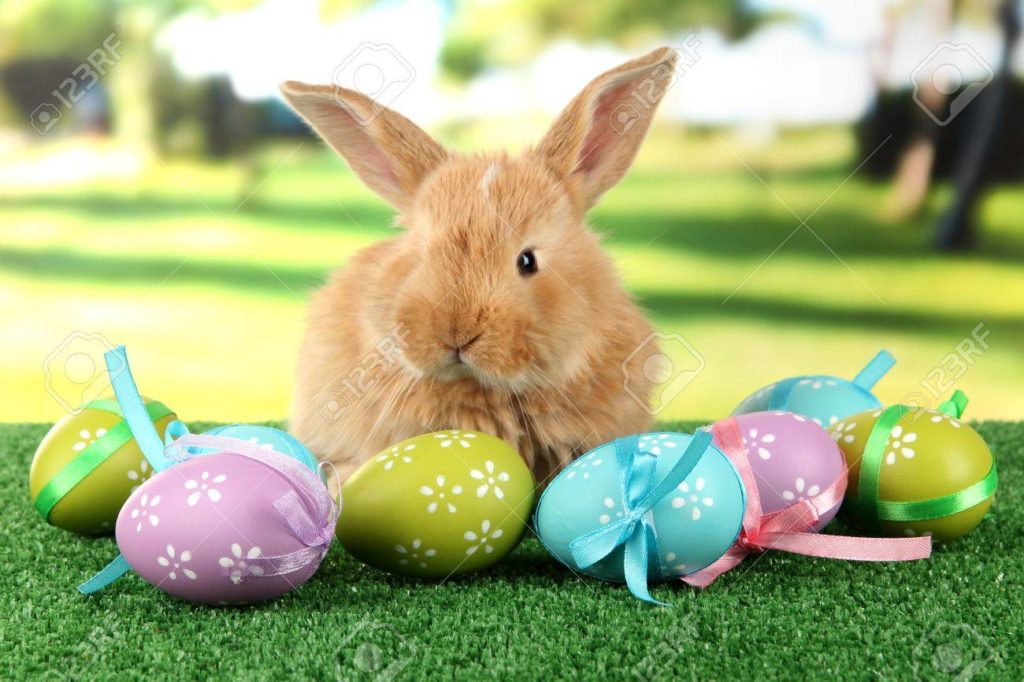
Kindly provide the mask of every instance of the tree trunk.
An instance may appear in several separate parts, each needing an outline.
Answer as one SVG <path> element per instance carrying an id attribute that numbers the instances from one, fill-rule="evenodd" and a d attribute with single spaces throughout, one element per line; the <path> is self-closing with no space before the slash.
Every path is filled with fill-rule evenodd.
<path id="1" fill-rule="evenodd" d="M 160 24 L 158 13 L 145 5 L 130 3 L 124 5 L 119 13 L 119 28 L 115 31 L 120 43 L 120 58 L 110 72 L 109 80 L 114 137 L 122 144 L 145 151 L 157 150 L 157 117 L 154 80 L 158 69 L 158 58 L 154 48 L 155 37 Z"/>

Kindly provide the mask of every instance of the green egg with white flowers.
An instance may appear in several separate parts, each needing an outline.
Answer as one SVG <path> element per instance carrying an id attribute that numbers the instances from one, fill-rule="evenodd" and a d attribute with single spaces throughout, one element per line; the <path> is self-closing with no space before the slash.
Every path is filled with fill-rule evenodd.
<path id="1" fill-rule="evenodd" d="M 112 535 L 118 513 L 130 494 L 154 473 L 135 440 L 117 402 L 112 399 L 93 400 L 77 412 L 65 416 L 52 427 L 40 444 L 34 456 L 29 473 L 30 496 L 37 511 L 51 525 L 83 535 Z M 146 399 L 146 410 L 162 439 L 168 425 L 177 418 L 174 412 L 160 402 Z"/>
<path id="2" fill-rule="evenodd" d="M 534 502 L 534 479 L 517 451 L 503 440 L 481 432 L 456 429 L 425 434 L 402 441 L 369 458 L 349 479 L 342 488 L 344 504 L 336 533 L 345 549 L 362 562 L 391 573 L 424 578 L 441 578 L 486 569 L 507 555 L 523 537 Z"/>

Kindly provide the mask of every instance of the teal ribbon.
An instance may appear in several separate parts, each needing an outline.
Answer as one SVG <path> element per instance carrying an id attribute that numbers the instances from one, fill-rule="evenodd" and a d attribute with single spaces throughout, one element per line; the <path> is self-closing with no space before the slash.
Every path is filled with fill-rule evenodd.
<path id="1" fill-rule="evenodd" d="M 883 349 L 876 354 L 852 380 L 852 383 L 866 390 L 870 391 L 877 383 L 895 364 L 895 359 L 891 353 Z M 788 411 L 788 405 L 793 389 L 799 381 L 814 378 L 809 376 L 800 376 L 786 379 L 778 382 L 771 392 L 767 409 L 771 411 Z"/>
<path id="2" fill-rule="evenodd" d="M 115 393 L 118 408 L 144 455 L 156 472 L 163 471 L 172 464 L 165 455 L 165 445 L 147 412 L 145 404 L 138 390 L 131 372 L 124 345 L 120 345 L 104 354 L 110 381 Z M 78 591 L 83 594 L 92 594 L 112 583 L 129 571 L 130 567 L 121 554 L 97 574 L 78 587 Z M 185 426 L 176 419 L 173 433 L 177 433 Z M 172 431 L 170 427 L 166 431 L 166 436 L 171 437 Z"/>
<path id="3" fill-rule="evenodd" d="M 110 380 L 118 403 L 135 439 L 143 453 L 156 472 L 164 471 L 170 464 L 164 453 L 164 444 L 155 426 L 148 416 L 144 403 L 133 378 L 124 346 L 120 345 L 104 354 Z"/>
<path id="4" fill-rule="evenodd" d="M 649 603 L 664 605 L 651 597 L 648 587 L 651 571 L 660 572 L 656 561 L 651 562 L 651 556 L 658 557 L 656 532 L 650 518 L 653 508 L 667 495 L 686 479 L 711 445 L 713 437 L 710 432 L 700 431 L 694 435 L 678 461 L 660 482 L 656 482 L 657 458 L 639 451 L 638 436 L 628 436 L 614 441 L 616 461 L 621 483 L 624 510 L 623 517 L 574 539 L 569 545 L 574 561 L 583 570 L 604 559 L 620 546 L 624 546 L 624 574 L 627 585 L 634 596 Z"/>
<path id="5" fill-rule="evenodd" d="M 123 555 L 120 554 L 98 573 L 77 588 L 81 594 L 94 594 L 113 582 L 132 569 Z"/>
<path id="6" fill-rule="evenodd" d="M 876 355 L 854 378 L 851 382 L 861 387 L 870 391 L 891 368 L 895 365 L 896 361 L 892 354 L 883 349 L 879 351 Z"/>

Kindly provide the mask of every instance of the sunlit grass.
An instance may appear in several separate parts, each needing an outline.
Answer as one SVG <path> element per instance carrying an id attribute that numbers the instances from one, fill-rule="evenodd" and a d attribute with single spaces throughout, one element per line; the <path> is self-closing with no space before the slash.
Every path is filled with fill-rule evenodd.
<path id="1" fill-rule="evenodd" d="M 744 395 L 779 376 L 810 371 L 852 375 L 880 346 L 890 348 L 901 361 L 879 391 L 893 402 L 911 391 L 984 319 L 992 347 L 957 384 L 971 395 L 971 416 L 1019 418 L 1024 408 L 1018 385 L 1024 376 L 1024 270 L 1021 266 L 1024 193 L 1002 189 L 984 205 L 987 233 L 978 253 L 957 258 L 928 251 L 930 219 L 893 225 L 878 218 L 888 188 L 850 173 L 851 137 L 839 131 L 811 131 L 766 147 L 710 133 L 685 137 L 657 130 L 628 179 L 606 197 L 590 217 L 620 265 L 627 284 L 663 333 L 683 335 L 702 356 L 706 367 L 660 417 L 704 419 L 726 414 Z M 71 184 L 0 188 L 0 349 L 5 391 L 0 400 L 0 419 L 42 421 L 57 418 L 61 410 L 44 389 L 43 363 L 52 350 L 74 331 L 99 331 L 112 341 L 128 343 L 143 390 L 168 402 L 189 419 L 236 420 L 279 418 L 288 413 L 296 351 L 308 292 L 356 250 L 390 234 L 390 210 L 356 181 L 343 164 L 311 142 L 272 145 L 246 168 L 239 164 L 146 159 L 147 172 L 136 182 L 99 178 Z M 667 348 L 680 367 L 694 364 L 684 348 Z"/>

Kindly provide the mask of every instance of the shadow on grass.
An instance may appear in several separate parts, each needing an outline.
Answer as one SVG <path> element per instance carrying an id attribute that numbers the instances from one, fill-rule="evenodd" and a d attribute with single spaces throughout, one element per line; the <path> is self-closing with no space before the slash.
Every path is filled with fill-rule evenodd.
<path id="1" fill-rule="evenodd" d="M 301 295 L 322 283 L 328 271 L 316 268 L 302 268 L 233 262 L 87 255 L 62 249 L 32 250 L 0 247 L 0 268 L 32 278 L 42 278 L 53 281 L 131 282 L 157 285 L 170 279 L 175 283 L 194 283 L 248 290 L 260 290 L 263 295 Z M 975 315 L 926 312 L 890 306 L 851 308 L 834 308 L 825 303 L 800 302 L 739 294 L 724 304 L 722 292 L 653 292 L 641 290 L 636 292 L 640 303 L 659 319 L 678 317 L 723 317 L 778 321 L 835 328 L 893 330 L 933 334 L 948 333 L 950 329 L 963 330 L 965 334 L 982 320 L 984 310 Z M 1024 331 L 1024 316 L 990 316 L 986 319 L 991 326 Z"/>
<path id="2" fill-rule="evenodd" d="M 948 262 L 954 259 L 988 262 L 1020 262 L 1024 256 L 1024 240 L 1003 235 L 986 237 L 984 233 L 976 251 L 954 255 L 937 253 L 931 248 L 932 226 L 923 222 L 892 225 L 875 220 L 860 213 L 835 210 L 817 214 L 802 229 L 800 221 L 788 213 L 775 215 L 747 212 L 726 215 L 706 213 L 661 213 L 639 209 L 620 211 L 598 209 L 591 222 L 595 229 L 605 234 L 607 243 L 651 247 L 667 247 L 684 252 L 720 257 L 766 257 L 785 241 L 784 254 L 804 257 L 833 258 L 830 249 L 843 258 L 864 258 L 879 262 Z"/>
<path id="3" fill-rule="evenodd" d="M 226 198 L 210 199 L 185 195 L 172 197 L 142 195 L 135 197 L 120 197 L 95 193 L 72 196 L 62 195 L 38 195 L 4 198 L 3 207 L 9 210 L 67 211 L 80 218 L 100 223 L 111 220 L 124 219 L 142 222 L 170 217 L 184 221 L 191 219 L 225 219 L 236 213 L 267 222 L 275 222 L 285 225 L 295 225 L 301 229 L 350 229 L 355 228 L 384 232 L 392 222 L 393 214 L 386 206 L 365 202 L 346 201 L 338 204 L 311 202 L 265 202 L 255 196 L 244 203 Z"/>
<path id="4" fill-rule="evenodd" d="M 266 294 L 291 295 L 304 293 L 320 285 L 325 279 L 328 271 L 317 268 L 299 268 L 276 265 L 272 268 L 260 263 L 246 264 L 237 262 L 185 260 L 178 258 L 120 257 L 87 255 L 63 249 L 27 250 L 0 246 L 0 270 L 14 272 L 29 278 L 57 281 L 81 281 L 123 283 L 128 282 L 158 284 L 172 279 L 176 283 L 201 283 L 247 290 L 260 289 Z"/>
<path id="5" fill-rule="evenodd" d="M 91 193 L 80 195 L 38 195 L 4 198 L 4 208 L 71 212 L 79 218 L 96 222 L 130 220 L 136 230 L 148 220 L 174 219 L 227 219 L 236 210 L 250 220 L 268 224 L 293 225 L 300 230 L 361 230 L 386 235 L 394 215 L 385 205 L 367 201 L 346 201 L 336 204 L 308 201 L 270 202 L 254 197 L 239 209 L 236 201 L 226 198 L 204 199 L 205 204 L 192 197 L 147 196 L 123 197 Z M 644 208 L 642 183 L 632 182 L 637 201 L 627 209 L 597 207 L 590 219 L 596 230 L 606 234 L 609 243 L 673 248 L 686 252 L 719 257 L 763 257 L 774 251 L 801 223 L 768 194 L 763 209 L 749 206 L 737 209 L 724 205 L 720 211 L 676 209 L 660 211 Z M 932 228 L 930 219 L 891 225 L 873 217 L 870 210 L 856 211 L 826 208 L 809 220 L 810 230 L 802 229 L 786 241 L 784 251 L 789 255 L 832 258 L 829 248 L 842 257 L 905 262 L 919 261 L 948 262 L 952 257 L 934 252 L 930 247 Z M 993 262 L 1019 262 L 1024 256 L 1024 236 L 984 234 L 977 250 L 955 258 Z M 664 186 L 650 191 L 665 192 Z"/>
<path id="6" fill-rule="evenodd" d="M 981 308 L 977 314 L 927 313 L 918 310 L 888 306 L 866 307 L 837 307 L 825 301 L 818 303 L 741 295 L 737 295 L 723 303 L 724 296 L 685 292 L 675 293 L 641 291 L 635 292 L 639 303 L 657 319 L 688 317 L 726 317 L 733 319 L 769 320 L 830 328 L 868 329 L 931 334 L 968 333 L 983 320 L 991 327 L 1024 335 L 1024 315 L 989 315 Z"/>

